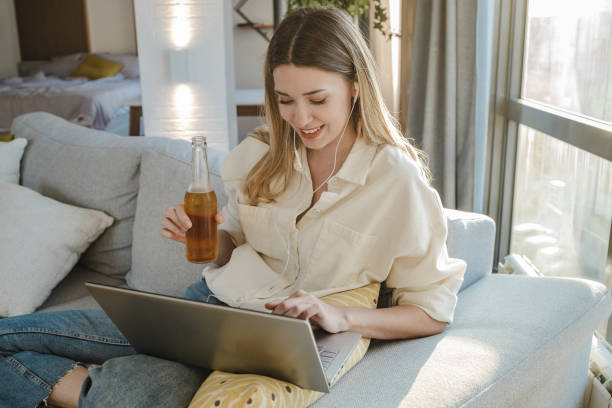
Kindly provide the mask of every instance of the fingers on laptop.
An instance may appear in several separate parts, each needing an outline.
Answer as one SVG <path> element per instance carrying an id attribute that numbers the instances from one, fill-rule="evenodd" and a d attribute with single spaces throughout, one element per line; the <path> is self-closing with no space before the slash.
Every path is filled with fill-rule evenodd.
<path id="1" fill-rule="evenodd" d="M 320 304 L 318 299 L 314 296 L 302 290 L 299 290 L 287 298 L 283 300 L 274 301 L 266 303 L 265 307 L 272 310 L 273 313 L 292 317 L 298 317 L 304 319 L 308 319 L 320 312 Z"/>

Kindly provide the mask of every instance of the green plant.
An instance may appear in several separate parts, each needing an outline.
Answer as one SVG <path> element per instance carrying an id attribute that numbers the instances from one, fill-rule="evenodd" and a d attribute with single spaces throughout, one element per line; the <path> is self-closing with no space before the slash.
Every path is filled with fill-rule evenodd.
<path id="1" fill-rule="evenodd" d="M 374 6 L 374 16 L 373 27 L 382 33 L 382 35 L 390 39 L 394 36 L 399 37 L 399 34 L 390 32 L 385 29 L 385 24 L 388 20 L 388 13 L 386 8 L 381 5 L 381 0 L 288 0 L 288 12 L 297 8 L 304 7 L 329 6 L 338 8 L 344 10 L 352 16 L 361 19 L 369 16 L 370 4 Z"/>

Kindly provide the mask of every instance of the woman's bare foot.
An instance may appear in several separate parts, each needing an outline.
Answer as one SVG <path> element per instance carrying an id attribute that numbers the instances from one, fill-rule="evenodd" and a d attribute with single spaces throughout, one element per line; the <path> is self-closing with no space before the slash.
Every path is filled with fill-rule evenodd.
<path id="1" fill-rule="evenodd" d="M 78 365 L 72 369 L 63 377 L 57 382 L 47 400 L 47 404 L 64 408 L 78 408 L 78 400 L 83 383 L 88 375 L 88 368 Z"/>

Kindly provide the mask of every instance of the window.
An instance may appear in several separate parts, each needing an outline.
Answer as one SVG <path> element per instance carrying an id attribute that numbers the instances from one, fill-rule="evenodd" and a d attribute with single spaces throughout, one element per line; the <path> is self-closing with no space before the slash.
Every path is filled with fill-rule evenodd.
<path id="1" fill-rule="evenodd" d="M 525 99 L 543 103 L 554 107 L 612 123 L 612 1 L 585 0 L 587 1 L 530 0 L 528 6 L 522 88 L 521 94 Z"/>
<path id="2" fill-rule="evenodd" d="M 497 66 L 492 81 L 496 96 L 490 115 L 489 188 L 487 211 L 497 222 L 496 260 L 501 262 L 508 253 L 523 255 L 545 275 L 589 278 L 603 283 L 612 289 L 612 241 L 612 0 L 514 0 L 498 2 L 496 13 L 497 53 L 495 59 Z"/>
<path id="3" fill-rule="evenodd" d="M 515 174 L 510 252 L 526 256 L 545 275 L 586 278 L 608 283 L 610 277 L 605 276 L 612 215 L 612 162 L 589 153 L 521 124 L 519 131 L 517 162 Z"/>

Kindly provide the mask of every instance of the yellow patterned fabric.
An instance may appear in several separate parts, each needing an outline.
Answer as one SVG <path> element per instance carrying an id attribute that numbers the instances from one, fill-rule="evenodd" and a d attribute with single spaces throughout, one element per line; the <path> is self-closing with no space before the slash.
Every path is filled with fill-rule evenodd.
<path id="1" fill-rule="evenodd" d="M 200 387 L 190 403 L 189 408 L 244 407 L 307 407 L 320 398 L 323 393 L 301 388 L 293 384 L 268 377 L 251 374 L 235 374 L 218 371 L 213 371 Z M 334 294 L 321 298 L 326 303 L 337 306 L 346 306 L 376 308 L 380 286 L 378 282 L 361 288 Z M 334 383 L 354 366 L 365 355 L 371 340 L 363 337 L 357 347 L 347 361 Z"/>
<path id="2" fill-rule="evenodd" d="M 0 142 L 9 142 L 13 140 L 14 136 L 14 135 L 9 133 L 5 134 L 1 134 L 0 132 Z"/>
<path id="3" fill-rule="evenodd" d="M 76 77 L 86 77 L 91 80 L 94 80 L 106 77 L 111 77 L 119 73 L 123 66 L 122 64 L 112 61 L 93 55 L 88 55 L 70 76 Z"/>

